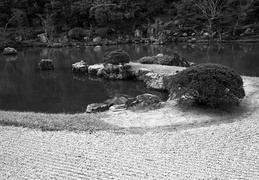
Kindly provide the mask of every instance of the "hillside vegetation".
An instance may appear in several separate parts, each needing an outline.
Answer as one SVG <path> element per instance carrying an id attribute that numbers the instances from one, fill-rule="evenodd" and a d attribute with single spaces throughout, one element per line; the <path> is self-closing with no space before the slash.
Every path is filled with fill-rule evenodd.
<path id="1" fill-rule="evenodd" d="M 206 36 L 207 38 L 222 39 L 220 38 L 230 39 L 247 36 L 256 36 L 259 32 L 259 0 L 155 0 L 151 1 L 147 0 L 18 0 L 0 0 L 0 34 L 0 40 L 8 39 L 13 40 L 19 36 L 24 40 L 29 39 L 36 39 L 38 34 L 45 32 L 49 40 L 62 37 L 68 34 L 68 31 L 76 27 L 80 27 L 88 31 L 87 35 L 90 39 L 99 36 L 106 38 L 114 38 L 130 36 L 134 36 L 135 30 L 139 30 L 142 37 L 152 37 L 157 38 L 162 35 L 167 37 L 180 36 Z"/>

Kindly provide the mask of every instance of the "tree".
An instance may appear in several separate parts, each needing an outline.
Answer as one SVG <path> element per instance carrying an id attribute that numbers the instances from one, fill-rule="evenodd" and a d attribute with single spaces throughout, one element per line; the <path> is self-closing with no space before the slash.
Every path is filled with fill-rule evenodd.
<path id="1" fill-rule="evenodd" d="M 54 25 L 53 14 L 50 14 L 47 9 L 46 12 L 44 15 L 38 14 L 38 16 L 41 20 L 42 22 L 42 26 L 44 30 L 48 42 L 52 42 L 51 41 L 53 38 L 55 27 Z"/>
<path id="2" fill-rule="evenodd" d="M 111 2 L 113 1 L 109 0 L 96 0 L 90 9 L 90 16 L 91 16 L 95 17 L 97 23 L 98 21 L 100 25 L 101 24 L 104 24 L 111 21 L 111 20 L 115 20 L 120 19 L 120 16 L 116 16 L 118 11 L 118 7 L 117 4 Z"/>
<path id="3" fill-rule="evenodd" d="M 85 27 L 89 26 L 91 29 L 92 25 L 90 17 L 90 10 L 93 4 L 94 0 L 78 0 L 72 4 L 72 14 L 77 17 L 80 17 L 76 19 L 77 24 L 81 24 L 84 28 Z"/>

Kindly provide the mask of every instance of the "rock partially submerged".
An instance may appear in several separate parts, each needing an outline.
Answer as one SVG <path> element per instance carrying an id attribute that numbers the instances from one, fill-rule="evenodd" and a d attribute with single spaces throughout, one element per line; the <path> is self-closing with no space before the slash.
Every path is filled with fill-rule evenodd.
<path id="1" fill-rule="evenodd" d="M 17 50 L 11 47 L 6 47 L 8 48 L 4 48 L 4 50 L 3 54 L 6 55 L 16 55 L 17 54 Z"/>
<path id="2" fill-rule="evenodd" d="M 92 75 L 97 75 L 98 71 L 104 68 L 104 65 L 102 64 L 97 64 L 93 65 L 90 65 L 88 68 L 88 73 Z"/>
<path id="3" fill-rule="evenodd" d="M 72 64 L 72 72 L 77 73 L 88 73 L 88 66 L 86 62 L 82 61 Z"/>
<path id="4" fill-rule="evenodd" d="M 53 70 L 54 69 L 54 65 L 52 60 L 50 59 L 42 59 L 39 64 L 40 69 L 43 70 Z"/>

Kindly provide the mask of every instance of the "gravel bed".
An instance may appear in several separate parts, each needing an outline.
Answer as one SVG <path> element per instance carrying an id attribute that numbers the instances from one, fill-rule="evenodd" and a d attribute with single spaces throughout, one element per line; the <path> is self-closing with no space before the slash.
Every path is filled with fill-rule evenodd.
<path id="1" fill-rule="evenodd" d="M 99 132 L 92 134 L 82 132 L 78 133 L 61 131 L 57 132 L 45 132 L 23 128 L 9 127 L 0 127 L 0 179 L 68 179 L 168 179 L 259 179 L 259 117 L 257 116 L 252 119 L 250 118 L 245 121 L 240 121 L 229 124 L 222 124 L 218 126 L 214 126 L 171 132 L 162 133 L 130 134 L 117 134 L 110 132 Z"/>

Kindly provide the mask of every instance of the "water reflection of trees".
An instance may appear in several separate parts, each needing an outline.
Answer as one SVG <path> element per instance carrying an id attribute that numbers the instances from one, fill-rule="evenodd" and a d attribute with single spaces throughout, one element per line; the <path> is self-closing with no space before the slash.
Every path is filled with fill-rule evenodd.
<path id="1" fill-rule="evenodd" d="M 258 77 L 259 73 L 259 62 L 256 58 L 259 54 L 256 49 L 258 48 L 258 44 L 202 44 L 197 44 L 194 46 L 188 45 L 185 49 L 180 46 L 179 49 L 189 61 L 192 61 L 196 63 L 203 63 L 208 62 L 222 64 L 235 69 L 241 74 L 244 75 L 248 75 L 253 76 L 257 74 Z"/>

